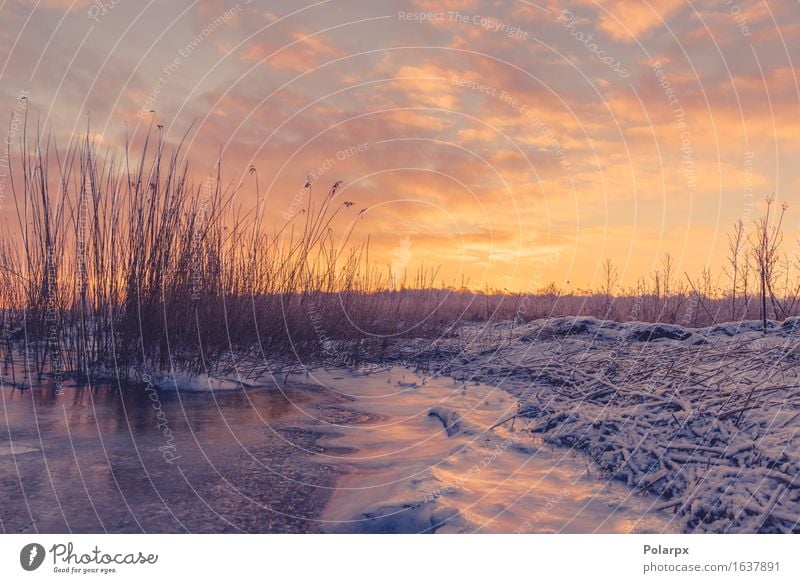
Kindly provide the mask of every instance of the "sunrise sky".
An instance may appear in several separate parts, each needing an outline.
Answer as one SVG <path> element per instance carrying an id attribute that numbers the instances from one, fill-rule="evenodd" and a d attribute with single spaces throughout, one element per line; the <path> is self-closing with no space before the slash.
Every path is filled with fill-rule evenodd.
<path id="1" fill-rule="evenodd" d="M 126 132 L 140 137 L 152 120 L 163 125 L 166 139 L 175 143 L 189 128 L 188 157 L 199 181 L 222 154 L 224 178 L 236 183 L 255 165 L 275 223 L 307 200 L 300 189 L 310 175 L 314 197 L 341 179 L 341 199 L 356 203 L 342 214 L 342 231 L 354 220 L 356 241 L 370 237 L 373 260 L 415 271 L 421 263 L 440 266 L 439 281 L 529 291 L 553 282 L 577 288 L 600 285 L 600 263 L 612 257 L 627 285 L 659 265 L 663 252 L 672 252 L 680 272 L 697 273 L 709 263 L 719 274 L 729 225 L 739 218 L 752 222 L 765 195 L 772 192 L 789 203 L 787 239 L 793 242 L 800 231 L 800 92 L 795 59 L 800 59 L 800 5 L 791 1 L 583 0 L 565 2 L 393 1 L 286 1 L 6 0 L 0 4 L 0 113 L 7 120 L 20 113 L 19 96 L 27 96 L 28 112 L 63 143 L 85 132 L 88 113 L 95 138 L 111 148 L 119 147 Z M 8 217 L 12 206 L 7 179 L 1 176 L 0 215 Z M 243 206 L 252 206 L 256 197 L 250 180 L 238 197 Z M 16 142 L 19 133 L 4 126 L 4 137 Z"/>

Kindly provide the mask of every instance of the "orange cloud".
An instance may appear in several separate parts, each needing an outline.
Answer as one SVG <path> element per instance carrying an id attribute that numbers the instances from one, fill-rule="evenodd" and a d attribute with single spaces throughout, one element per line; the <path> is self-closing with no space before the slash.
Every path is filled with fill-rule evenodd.
<path id="1" fill-rule="evenodd" d="M 653 30 L 665 26 L 665 21 L 680 10 L 685 4 L 685 0 L 662 0 L 657 3 L 634 0 L 584 0 L 579 3 L 588 7 L 593 7 L 597 10 L 598 26 L 616 40 L 623 42 L 633 42 Z"/>
<path id="2" fill-rule="evenodd" d="M 281 69 L 297 72 L 306 71 L 323 63 L 328 60 L 345 55 L 345 51 L 335 45 L 330 41 L 318 35 L 294 32 L 284 45 L 279 46 L 274 43 L 253 44 L 248 47 L 243 54 L 243 60 L 257 62 L 267 59 L 270 66 Z"/>

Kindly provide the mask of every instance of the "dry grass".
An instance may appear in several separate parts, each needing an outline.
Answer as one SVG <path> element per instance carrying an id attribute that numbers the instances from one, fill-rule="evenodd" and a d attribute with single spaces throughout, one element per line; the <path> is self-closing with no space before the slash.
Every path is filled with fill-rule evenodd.
<path id="1" fill-rule="evenodd" d="M 698 281 L 678 277 L 668 255 L 661 270 L 629 290 L 619 291 L 613 264 L 606 262 L 606 280 L 600 291 L 562 291 L 553 285 L 528 295 L 434 288 L 435 272 L 417 275 L 413 288 L 395 289 L 390 274 L 383 275 L 368 263 L 367 247 L 336 243 L 331 226 L 339 213 L 350 212 L 351 202 L 341 200 L 336 183 L 320 197 L 309 192 L 308 205 L 276 230 L 263 203 L 254 167 L 242 183 L 224 187 L 220 167 L 198 185 L 191 182 L 181 143 L 172 148 L 152 133 L 136 151 L 128 144 L 122 154 L 101 150 L 87 138 L 60 152 L 49 139 L 28 135 L 26 123 L 16 155 L 9 154 L 9 173 L 15 213 L 0 235 L 0 298 L 4 363 L 20 358 L 34 375 L 61 374 L 82 378 L 111 374 L 126 376 L 139 369 L 256 374 L 280 359 L 333 359 L 350 363 L 381 354 L 397 337 L 438 337 L 457 333 L 460 323 L 474 321 L 525 321 L 557 315 L 586 315 L 615 320 L 639 320 L 699 326 L 721 321 L 795 315 L 800 304 L 794 263 L 778 256 L 780 226 L 765 218 L 750 237 L 743 230 L 734 241 L 732 292 L 720 292 L 707 271 Z M 233 203 L 235 194 L 242 189 L 255 192 L 259 203 L 248 211 Z M 756 298 L 759 280 L 764 294 Z"/>

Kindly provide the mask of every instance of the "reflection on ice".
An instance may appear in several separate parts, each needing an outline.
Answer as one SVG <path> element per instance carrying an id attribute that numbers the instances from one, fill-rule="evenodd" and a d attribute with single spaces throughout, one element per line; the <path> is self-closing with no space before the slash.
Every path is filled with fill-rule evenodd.
<path id="1" fill-rule="evenodd" d="M 354 375 L 339 371 L 314 371 L 305 381 L 323 385 L 355 399 L 352 406 L 376 417 L 377 421 L 365 425 L 339 426 L 328 444 L 355 449 L 356 453 L 336 459 L 350 467 L 350 472 L 341 480 L 324 513 L 328 531 L 341 532 L 657 532 L 672 531 L 668 515 L 651 511 L 656 499 L 639 496 L 622 485 L 595 474 L 584 457 L 567 449 L 553 449 L 506 424 L 490 430 L 486 429 L 517 411 L 515 399 L 503 390 L 474 383 L 461 384 L 447 378 L 424 378 L 407 369 L 394 369 Z"/>

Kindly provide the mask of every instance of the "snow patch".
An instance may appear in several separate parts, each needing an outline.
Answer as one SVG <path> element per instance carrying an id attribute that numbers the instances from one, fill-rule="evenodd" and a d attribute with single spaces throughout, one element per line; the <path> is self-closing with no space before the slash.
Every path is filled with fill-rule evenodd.
<path id="1" fill-rule="evenodd" d="M 800 532 L 800 317 L 769 323 L 765 333 L 758 321 L 735 322 L 696 329 L 673 325 L 635 322 L 609 322 L 592 318 L 558 317 L 514 327 L 484 324 L 468 338 L 443 339 L 416 357 L 432 371 L 465 381 L 477 381 L 501 387 L 520 400 L 519 410 L 508 423 L 516 423 L 517 433 L 539 436 L 544 442 L 581 451 L 591 458 L 605 475 L 625 482 L 634 491 L 653 493 L 662 499 L 656 505 L 675 514 L 675 522 L 684 532 Z"/>

